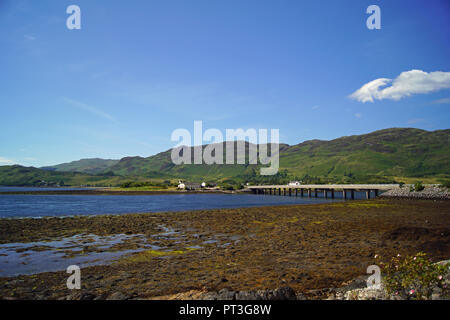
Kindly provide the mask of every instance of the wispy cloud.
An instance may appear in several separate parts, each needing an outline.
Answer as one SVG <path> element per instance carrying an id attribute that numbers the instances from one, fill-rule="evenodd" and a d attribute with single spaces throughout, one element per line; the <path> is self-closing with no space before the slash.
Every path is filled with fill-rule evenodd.
<path id="1" fill-rule="evenodd" d="M 415 119 L 411 119 L 407 121 L 407 124 L 410 125 L 420 123 L 426 122 L 426 120 L 422 118 L 413 118 Z"/>
<path id="2" fill-rule="evenodd" d="M 312 108 L 312 110 L 316 110 L 320 108 L 320 106 L 316 105 L 315 104 Z"/>
<path id="3" fill-rule="evenodd" d="M 118 123 L 118 122 L 114 117 L 107 113 L 97 108 L 92 106 L 72 99 L 65 97 L 63 97 L 63 101 L 75 107 L 89 112 L 95 115 L 103 118 L 113 122 Z"/>
<path id="4" fill-rule="evenodd" d="M 439 99 L 432 102 L 434 104 L 450 104 L 450 98 L 441 98 L 443 99 Z"/>
<path id="5" fill-rule="evenodd" d="M 10 159 L 5 158 L 0 156 L 0 165 L 9 165 L 14 164 L 14 161 Z"/>
<path id="6" fill-rule="evenodd" d="M 361 118 L 362 116 L 362 114 L 360 113 L 356 113 L 353 115 L 357 118 Z"/>
<path id="7" fill-rule="evenodd" d="M 350 98 L 364 103 L 367 102 L 374 102 L 374 100 L 382 100 L 384 99 L 399 100 L 405 97 L 415 94 L 424 94 L 450 88 L 450 72 L 443 72 L 439 71 L 427 73 L 421 70 L 409 70 L 411 71 L 402 72 L 396 79 L 382 78 L 376 79 L 364 85 L 359 89 L 350 95 Z"/>

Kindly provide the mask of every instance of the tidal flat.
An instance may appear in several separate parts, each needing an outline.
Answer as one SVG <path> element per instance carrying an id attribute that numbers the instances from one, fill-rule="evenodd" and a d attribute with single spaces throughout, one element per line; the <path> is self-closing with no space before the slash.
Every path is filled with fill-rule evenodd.
<path id="1" fill-rule="evenodd" d="M 425 252 L 435 261 L 450 259 L 450 201 L 377 199 L 366 201 L 351 201 L 320 204 L 154 213 L 105 216 L 50 217 L 39 219 L 0 219 L 0 245 L 14 244 L 19 253 L 30 251 L 63 250 L 65 258 L 72 259 L 78 254 L 85 256 L 94 253 L 119 253 L 113 259 L 99 260 L 93 265 L 81 266 L 81 291 L 87 297 L 105 299 L 120 292 L 121 296 L 128 299 L 148 299 L 195 290 L 216 291 L 221 289 L 240 290 L 272 289 L 288 286 L 310 298 L 321 299 L 327 290 L 366 273 L 366 267 L 375 263 L 375 254 L 388 258 L 398 254 L 404 255 Z M 61 299 L 74 293 L 66 287 L 68 275 L 64 270 L 0 278 L 0 299 Z M 70 248 L 51 248 L 51 244 L 64 239 L 72 241 Z M 119 236 L 122 241 L 107 245 L 99 241 Z"/>

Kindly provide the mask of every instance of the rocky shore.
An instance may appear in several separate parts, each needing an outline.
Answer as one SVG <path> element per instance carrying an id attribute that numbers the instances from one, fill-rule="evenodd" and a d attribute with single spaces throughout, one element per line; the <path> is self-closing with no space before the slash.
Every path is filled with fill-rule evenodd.
<path id="1" fill-rule="evenodd" d="M 361 276 L 346 283 L 344 283 L 342 287 L 331 289 L 329 294 L 327 300 L 403 300 L 406 298 L 397 295 L 388 293 L 382 283 L 380 288 L 368 287 L 367 284 L 367 280 L 369 276 Z M 434 287 L 431 300 L 448 300 L 450 297 L 443 294 L 441 288 Z M 445 283 L 448 287 L 450 284 L 450 269 L 445 277 Z M 437 263 L 448 265 L 450 260 L 444 260 Z"/>
<path id="2" fill-rule="evenodd" d="M 403 300 L 406 298 L 393 294 L 389 294 L 382 285 L 378 288 L 368 287 L 367 282 L 369 276 L 365 275 L 343 283 L 341 287 L 335 288 L 326 288 L 319 290 L 311 290 L 304 293 L 297 292 L 292 288 L 288 286 L 281 287 L 273 290 L 258 290 L 236 291 L 225 288 L 218 291 L 195 290 L 174 294 L 148 298 L 151 300 L 302 300 L 315 299 L 338 300 Z M 83 293 L 77 292 L 60 298 L 60 300 L 124 300 L 131 299 L 131 297 L 119 291 L 107 295 L 103 295 L 97 296 L 91 293 Z M 450 298 L 443 294 L 441 289 L 435 287 L 430 300 L 446 300 Z M 445 285 L 450 286 L 450 269 L 445 278 Z M 438 262 L 446 265 L 450 264 L 450 259 Z"/>
<path id="3" fill-rule="evenodd" d="M 444 200 L 450 200 L 450 194 L 447 187 L 442 187 L 435 185 L 430 186 L 426 186 L 422 191 L 410 191 L 410 185 L 404 185 L 403 187 L 399 188 L 392 189 L 388 191 L 381 194 L 379 198 L 396 198 L 419 199 Z"/>
<path id="4" fill-rule="evenodd" d="M 65 269 L 10 277 L 0 276 L 0 299 L 143 299 L 195 297 L 205 299 L 294 299 L 326 299 L 346 281 L 365 275 L 367 266 L 375 264 L 374 254 L 390 257 L 398 254 L 410 255 L 425 251 L 435 263 L 450 257 L 450 207 L 448 201 L 375 199 L 367 201 L 352 201 L 312 205 L 299 205 L 268 207 L 120 215 L 116 216 L 105 216 L 33 219 L 0 219 L 0 246 L 15 247 L 19 243 L 30 244 L 25 251 L 19 246 L 14 256 L 42 253 L 52 254 L 51 259 L 60 252 L 64 259 L 83 259 L 90 255 L 123 253 L 113 262 L 81 267 L 81 290 L 69 290 L 66 285 L 68 276 Z M 81 244 L 71 242 L 68 247 L 53 249 L 50 245 L 64 237 L 74 241 L 74 236 Z M 125 234 L 108 249 L 96 241 Z M 3 259 L 10 259 L 7 251 Z"/>
<path id="5" fill-rule="evenodd" d="M 290 287 L 286 286 L 272 290 L 261 290 L 239 291 L 235 291 L 224 288 L 218 291 L 196 290 L 191 290 L 186 292 L 175 294 L 148 298 L 151 300 L 304 300 L 305 298 L 302 294 L 298 294 Z M 131 297 L 119 291 L 117 291 L 109 295 L 103 296 L 97 296 L 91 293 L 84 293 L 76 292 L 61 298 L 58 300 L 126 300 L 131 299 Z"/>

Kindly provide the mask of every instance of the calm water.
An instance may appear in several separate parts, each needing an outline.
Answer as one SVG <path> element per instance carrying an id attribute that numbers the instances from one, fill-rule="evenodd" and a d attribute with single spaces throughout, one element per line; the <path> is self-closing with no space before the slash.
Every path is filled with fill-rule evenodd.
<path id="1" fill-rule="evenodd" d="M 83 190 L 96 189 L 94 188 L 84 188 L 64 187 L 18 187 L 0 186 L 0 193 L 3 192 L 23 192 L 44 191 L 50 191 L 69 190 Z"/>
<path id="2" fill-rule="evenodd" d="M 247 194 L 243 195 L 215 194 L 181 194 L 177 195 L 124 195 L 120 196 L 106 195 L 0 195 L 0 218 L 13 218 L 55 216 L 88 215 L 113 214 L 172 211 L 247 207 L 295 204 L 309 204 L 330 202 L 339 200 L 294 197 Z"/>

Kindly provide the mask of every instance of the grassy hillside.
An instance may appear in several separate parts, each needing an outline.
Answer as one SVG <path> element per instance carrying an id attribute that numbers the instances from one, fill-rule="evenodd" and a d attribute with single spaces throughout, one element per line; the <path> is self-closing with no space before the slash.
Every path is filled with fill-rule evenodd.
<path id="1" fill-rule="evenodd" d="M 324 177 L 348 181 L 360 177 L 384 177 L 425 178 L 444 179 L 450 176 L 450 130 L 440 130 L 431 132 L 417 129 L 395 128 L 377 131 L 369 134 L 339 138 L 331 141 L 309 141 L 290 147 L 280 154 L 281 167 L 299 176 L 307 175 Z"/>
<path id="2" fill-rule="evenodd" d="M 344 137 L 329 141 L 313 140 L 290 146 L 284 144 L 280 145 L 280 174 L 277 178 L 284 180 L 296 178 L 304 181 L 333 182 L 391 182 L 395 180 L 408 182 L 417 178 L 430 182 L 448 179 L 450 175 L 450 130 L 440 130 L 431 132 L 419 129 L 403 128 L 394 128 L 377 131 L 369 134 Z M 170 150 L 154 156 L 146 158 L 139 157 L 125 158 L 108 169 L 119 175 L 136 175 L 148 177 L 158 177 L 215 180 L 232 179 L 240 181 L 248 181 L 261 179 L 270 180 L 270 177 L 257 177 L 260 165 L 185 165 L 175 166 L 170 160 Z"/>
<path id="3" fill-rule="evenodd" d="M 63 181 L 67 185 L 117 185 L 126 181 L 155 181 L 185 179 L 195 181 L 211 181 L 233 184 L 248 182 L 259 183 L 284 183 L 292 179 L 301 180 L 305 183 L 367 183 L 412 182 L 420 180 L 426 183 L 442 183 L 450 180 L 450 130 L 427 131 L 409 128 L 392 128 L 361 135 L 343 137 L 329 141 L 311 140 L 292 146 L 280 144 L 280 170 L 276 176 L 259 176 L 260 165 L 249 165 L 247 156 L 245 164 L 224 165 L 174 165 L 171 160 L 171 151 L 169 150 L 147 158 L 139 157 L 126 157 L 117 162 L 111 160 L 89 159 L 96 161 L 81 160 L 77 162 L 55 166 L 55 171 L 26 168 L 18 166 L 0 167 L 0 185 L 32 185 L 42 180 Z M 88 173 L 61 172 L 66 170 L 84 171 Z M 247 142 L 245 147 L 248 152 L 249 145 Z M 224 155 L 227 149 L 224 143 Z M 233 143 L 236 151 L 237 146 Z"/>
<path id="4" fill-rule="evenodd" d="M 91 174 L 98 174 L 107 171 L 108 168 L 114 165 L 120 161 L 118 160 L 103 159 L 95 158 L 90 159 L 83 159 L 75 161 L 69 163 L 65 163 L 53 166 L 42 167 L 41 169 L 60 172 L 67 172 L 69 171 L 86 173 Z"/>
<path id="5" fill-rule="evenodd" d="M 76 186 L 115 186 L 130 180 L 126 177 L 115 176 L 110 174 L 100 175 L 92 175 L 76 172 L 59 172 L 40 169 L 32 167 L 25 167 L 17 165 L 11 166 L 0 166 L 0 185 L 5 186 Z M 144 179 L 135 178 L 139 181 Z"/>

